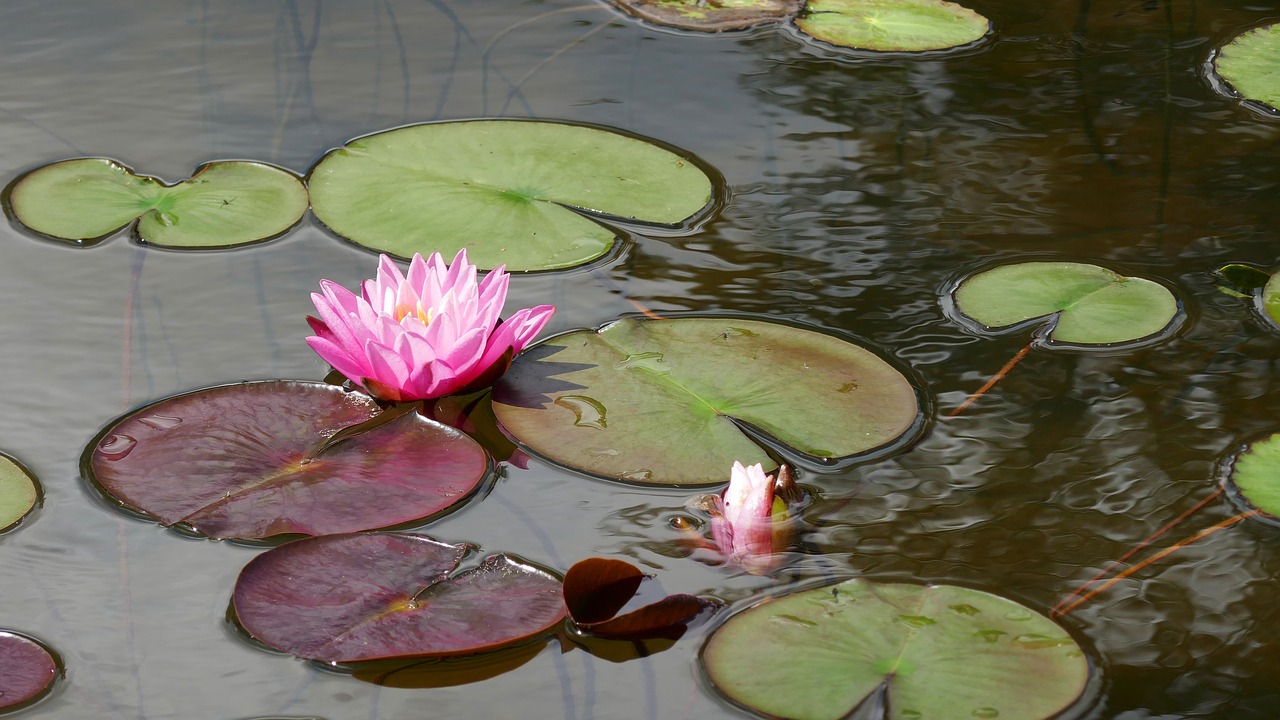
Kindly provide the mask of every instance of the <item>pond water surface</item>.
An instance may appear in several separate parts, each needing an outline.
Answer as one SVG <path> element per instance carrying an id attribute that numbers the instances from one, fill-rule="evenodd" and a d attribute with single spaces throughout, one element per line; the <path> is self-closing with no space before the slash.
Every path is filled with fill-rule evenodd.
<path id="1" fill-rule="evenodd" d="M 807 512 L 802 554 L 776 580 L 740 574 L 683 557 L 670 524 L 692 492 L 612 485 L 536 460 L 489 483 L 486 496 L 426 528 L 433 537 L 513 552 L 560 571 L 591 554 L 631 558 L 674 592 L 695 592 L 742 604 L 789 583 L 838 576 L 958 583 L 1002 594 L 1044 612 L 1100 568 L 1213 490 L 1220 461 L 1243 440 L 1278 428 L 1280 335 L 1259 323 L 1248 302 L 1219 292 L 1211 270 L 1232 260 L 1272 267 L 1277 254 L 1280 122 L 1219 93 L 1205 71 L 1212 50 L 1244 30 L 1280 18 L 1272 4 L 1205 0 L 966 1 L 995 22 L 992 36 L 975 47 L 937 55 L 875 57 L 828 48 L 781 27 L 707 37 L 658 31 L 595 4 L 506 0 L 177 0 L 7 0 L 0 9 L 0 173 L 6 179 L 65 156 L 104 155 L 174 181 L 209 159 L 262 159 L 302 172 L 323 152 L 355 136 L 411 122 L 478 117 L 532 117 L 594 123 L 654 138 L 694 153 L 724 174 L 729 205 L 693 235 L 630 237 L 620 252 L 585 269 L 514 277 L 509 308 L 556 303 L 550 332 L 595 326 L 635 311 L 625 295 L 660 313 L 735 312 L 804 324 L 879 348 L 921 383 L 929 418 L 919 442 L 885 457 L 800 473 L 817 498 Z M 281 240 L 234 251 L 183 253 L 141 248 L 122 236 L 90 249 L 67 248 L 11 227 L 0 229 L 0 445 L 36 471 L 48 493 L 42 510 L 0 541 L 0 626 L 37 635 L 63 654 L 69 677 L 23 718 L 104 718 L 709 718 L 742 716 L 708 690 L 695 661 L 705 627 L 653 656 L 618 663 L 551 641 L 525 666 L 482 682 L 424 690 L 378 686 L 251 646 L 225 620 L 235 575 L 261 549 L 189 539 L 108 509 L 78 476 L 82 448 L 114 416 L 169 394 L 247 378 L 321 379 L 328 369 L 304 342 L 310 293 L 323 276 L 352 288 L 374 269 L 374 255 L 334 238 L 309 218 Z M 1097 656 L 1101 678 L 1080 718 L 1276 718 L 1280 709 L 1280 530 L 1245 522 L 1124 580 L 1063 621 Z M 1033 351 L 995 390 L 959 418 L 943 417 L 1028 341 L 1026 332 L 982 338 L 947 318 L 940 298 L 960 276 L 994 262 L 1070 258 L 1159 279 L 1177 291 L 1188 317 L 1170 340 L 1127 352 Z M 1173 534 L 1180 538 L 1236 512 L 1219 500 Z"/>

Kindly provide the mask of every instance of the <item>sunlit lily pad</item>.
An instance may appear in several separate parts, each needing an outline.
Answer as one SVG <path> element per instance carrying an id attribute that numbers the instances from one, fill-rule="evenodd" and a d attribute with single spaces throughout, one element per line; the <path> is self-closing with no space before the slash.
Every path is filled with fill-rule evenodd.
<path id="1" fill-rule="evenodd" d="M 58 659 L 39 642 L 18 633 L 0 630 L 0 712 L 15 710 L 39 699 L 47 693 L 62 673 Z"/>
<path id="2" fill-rule="evenodd" d="M 522 443 L 551 460 L 595 475 L 644 484 L 684 485 L 725 483 L 734 461 L 777 467 L 752 434 L 762 433 L 806 455 L 830 459 L 866 453 L 895 441 L 911 429 L 919 414 L 916 391 L 901 373 L 870 351 L 831 336 L 784 325 L 742 319 L 682 318 L 669 320 L 622 319 L 598 331 L 581 330 L 555 337 L 523 352 L 494 390 L 494 410 L 500 424 Z"/>
<path id="3" fill-rule="evenodd" d="M 328 535 L 288 543 L 257 556 L 242 570 L 233 594 L 233 608 L 240 623 L 251 636 L 270 646 L 303 658 L 339 663 L 403 657 L 451 656 L 493 650 L 539 635 L 562 621 L 566 613 L 559 580 L 545 571 L 502 554 L 486 557 L 478 566 L 451 576 L 468 550 L 466 545 L 449 545 L 421 536 L 393 533 Z"/>
<path id="4" fill-rule="evenodd" d="M 1043 317 L 1051 326 L 1047 339 L 1064 343 L 1091 345 L 1125 343 L 1149 337 L 1167 328 L 1179 313 L 1178 302 L 1169 290 L 1159 283 L 1136 277 L 1125 277 L 1099 266 L 1072 262 L 1027 262 L 1000 266 L 971 276 L 960 283 L 954 294 L 957 309 L 964 315 L 988 329 L 999 329 Z"/>
<path id="5" fill-rule="evenodd" d="M 0 452 L 0 533 L 15 526 L 32 510 L 39 504 L 41 497 L 41 489 L 35 477 L 15 459 Z"/>
<path id="6" fill-rule="evenodd" d="M 803 8 L 804 0 L 720 0 L 714 3 L 703 0 L 609 0 L 613 5 L 641 19 L 663 26 L 706 32 L 714 32 L 744 29 L 764 24 L 775 23 L 793 16 Z"/>
<path id="7" fill-rule="evenodd" d="M 1233 460 L 1225 483 L 1233 498 L 1243 505 L 1251 509 L 1255 508 L 1270 516 L 1271 521 L 1280 523 L 1280 433 L 1275 433 L 1248 444 Z"/>
<path id="8" fill-rule="evenodd" d="M 1224 46 L 1214 59 L 1214 70 L 1245 98 L 1266 104 L 1273 109 L 1280 109 L 1280 24 L 1272 24 L 1251 30 L 1240 35 Z"/>
<path id="9" fill-rule="evenodd" d="M 418 125 L 365 136 L 327 154 L 308 174 L 313 212 L 332 231 L 358 244 L 403 258 L 437 251 L 449 258 L 465 246 L 473 263 L 487 269 L 505 263 L 510 270 L 537 270 L 570 267 L 601 257 L 614 245 L 616 233 L 590 217 L 677 226 L 706 208 L 712 200 L 712 182 L 691 158 L 642 140 L 596 128 L 548 122 L 483 120 Z"/>
<path id="10" fill-rule="evenodd" d="M 212 538 L 263 538 L 285 534 L 319 535 L 385 527 L 432 516 L 466 499 L 488 473 L 488 459 L 482 448 L 462 432 L 410 412 L 387 423 L 337 443 L 316 454 L 325 440 L 344 428 L 369 420 L 380 410 L 369 396 L 318 382 L 269 381 L 215 387 L 172 397 L 137 410 L 111 423 L 87 448 L 83 462 L 85 475 L 126 508 L 148 515 L 167 525 L 180 524 Z"/>
<path id="11" fill-rule="evenodd" d="M 1280 326 L 1280 270 L 1271 276 L 1263 288 L 1261 295 L 1261 300 L 1262 310 L 1269 319 L 1278 326 Z"/>
<path id="12" fill-rule="evenodd" d="M 151 176 L 136 174 L 133 170 L 107 158 L 79 158 L 46 165 L 25 175 L 13 185 L 10 201 L 13 214 L 23 225 L 43 235 L 84 245 L 94 244 L 137 220 L 135 235 L 141 242 L 168 248 L 215 248 L 258 242 L 276 237 L 297 223 L 308 206 L 308 195 L 300 179 L 288 171 L 261 162 L 233 161 L 213 162 L 200 166 L 192 178 L 170 186 Z"/>
<path id="13" fill-rule="evenodd" d="M 964 45 L 982 38 L 989 30 L 989 22 L 985 17 L 963 6 L 943 0 L 810 0 L 804 13 L 796 19 L 796 25 L 807 34 L 836 46 L 881 51 L 921 51 L 945 49 Z"/>
<path id="14" fill-rule="evenodd" d="M 834 720 L 855 717 L 854 710 L 877 704 L 884 713 L 855 716 L 893 720 L 972 720 L 977 717 L 1004 720 L 1042 720 L 1053 717 L 1075 703 L 1086 687 L 1091 669 L 1083 652 L 1069 635 L 1049 619 L 1021 605 L 989 593 L 955 586 L 881 583 L 858 579 L 794 593 L 761 603 L 730 618 L 707 641 L 701 657 L 711 682 L 733 702 L 772 717 L 809 720 Z"/>

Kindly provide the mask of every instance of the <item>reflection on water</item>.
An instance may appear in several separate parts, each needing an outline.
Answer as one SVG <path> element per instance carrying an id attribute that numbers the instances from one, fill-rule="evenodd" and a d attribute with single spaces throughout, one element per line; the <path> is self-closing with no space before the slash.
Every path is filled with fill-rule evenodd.
<path id="1" fill-rule="evenodd" d="M 1033 351 L 989 396 L 894 456 L 801 478 L 819 494 L 784 582 L 847 575 L 953 582 L 998 592 L 1043 611 L 1161 525 L 1212 491 L 1219 461 L 1243 439 L 1274 429 L 1280 336 L 1257 323 L 1247 302 L 1218 292 L 1210 270 L 1227 262 L 1276 263 L 1279 123 L 1217 94 L 1204 72 L 1211 49 L 1275 12 L 1234 0 L 969 4 L 995 20 L 995 38 L 975 49 L 924 57 L 873 58 L 820 47 L 783 28 L 696 38 L 644 27 L 603 7 L 573 3 L 377 0 L 362 2 L 207 0 L 168 3 L 9 0 L 0 11 L 0 160 L 6 180 L 36 165 L 75 155 L 104 155 L 173 180 L 205 160 L 248 157 L 302 171 L 324 151 L 352 137 L 404 123 L 491 115 L 596 122 L 687 148 L 725 174 L 732 200 L 695 235 L 631 236 L 621 255 L 593 268 L 512 278 L 511 307 L 557 303 L 554 332 L 600 325 L 635 309 L 620 292 L 656 312 L 721 311 L 787 319 L 868 340 L 918 376 L 944 415 L 1026 343 L 1025 335 L 978 337 L 946 318 L 938 296 L 972 269 L 1017 257 L 1102 262 L 1176 287 L 1189 320 L 1168 342 L 1124 352 Z M 375 259 L 304 221 L 291 235 L 256 248 L 199 254 L 140 249 L 119 236 L 92 250 L 72 250 L 7 229 L 1 266 L 0 445 L 32 467 L 48 491 L 44 508 L 0 544 L 0 623 L 45 638 L 67 660 L 68 681 L 26 717 L 185 718 L 207 706 L 218 716 L 703 718 L 739 715 L 706 691 L 695 670 L 697 632 L 655 656 L 615 664 L 553 642 L 512 671 L 475 684 L 382 688 L 247 645 L 223 621 L 234 577 L 258 549 L 186 539 L 108 510 L 77 479 L 81 450 L 111 417 L 164 395 L 236 380 L 277 377 L 319 379 L 328 371 L 305 345 L 308 294 L 322 276 L 353 288 Z M 1272 527 L 1243 523 L 1125 580 L 1067 617 L 1067 626 L 1095 648 L 1108 678 L 1090 718 L 1273 718 L 1280 650 L 1280 539 Z M 486 499 L 430 527 L 433 536 L 518 553 L 558 569 L 595 554 L 632 557 L 667 588 L 748 603 L 775 584 L 687 558 L 670 523 L 685 494 L 592 481 L 534 460 L 527 471 L 510 466 Z M 1180 538 L 1234 513 L 1223 501 L 1191 521 Z"/>

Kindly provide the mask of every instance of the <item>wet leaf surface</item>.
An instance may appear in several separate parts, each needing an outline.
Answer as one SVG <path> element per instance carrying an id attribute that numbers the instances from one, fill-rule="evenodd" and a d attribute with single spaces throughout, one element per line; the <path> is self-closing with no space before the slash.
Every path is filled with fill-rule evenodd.
<path id="1" fill-rule="evenodd" d="M 0 712 L 15 710 L 37 700 L 49 691 L 61 673 L 58 661 L 44 646 L 32 639 L 11 631 L 0 630 Z"/>
<path id="2" fill-rule="evenodd" d="M 881 51 L 903 51 L 910 52 L 945 49 L 968 44 L 982 38 L 989 30 L 989 23 L 985 17 L 963 6 L 943 0 L 811 0 L 795 24 L 804 32 L 820 40 L 842 47 Z"/>
<path id="3" fill-rule="evenodd" d="M 490 651 L 531 638 L 552 628 L 566 616 L 559 580 L 547 572 L 502 554 L 488 556 L 476 567 L 451 576 L 468 550 L 466 546 L 444 544 L 423 536 L 394 533 L 365 533 L 322 536 L 291 542 L 263 553 L 243 568 L 234 592 L 233 605 L 238 621 L 251 636 L 267 645 L 304 658 L 334 663 L 346 663 L 402 657 L 439 657 Z"/>
<path id="4" fill-rule="evenodd" d="M 1178 302 L 1169 290 L 1159 283 L 1136 277 L 1125 277 L 1097 265 L 1068 262 L 1028 262 L 1000 266 L 972 275 L 961 282 L 954 295 L 957 310 L 987 329 L 1001 329 L 1041 317 L 1052 324 L 1047 336 L 1050 341 L 1087 345 L 1115 344 L 1140 340 L 1164 331 L 1179 314 Z"/>
<path id="5" fill-rule="evenodd" d="M 1253 29 L 1238 36 L 1221 48 L 1214 60 L 1214 70 L 1244 98 L 1265 104 L 1273 110 L 1280 109 L 1280 24 L 1272 24 Z"/>
<path id="6" fill-rule="evenodd" d="M 1077 701 L 1091 675 L 1087 658 L 1068 634 L 1049 619 L 1021 605 L 992 594 L 957 586 L 880 583 L 855 579 L 835 585 L 809 589 L 762 602 L 730 618 L 707 640 L 701 659 L 713 684 L 733 702 L 771 717 L 822 720 L 861 716 L 854 713 L 878 706 L 882 712 L 871 716 L 890 720 L 998 718 L 1002 720 L 1041 720 L 1054 717 Z"/>
<path id="7" fill-rule="evenodd" d="M 579 628 L 599 637 L 633 639 L 665 637 L 679 637 L 692 619 L 705 609 L 719 606 L 717 602 L 686 594 L 670 595 L 622 615 L 616 615 L 635 595 L 648 576 L 626 561 L 604 558 L 588 558 L 573 565 L 564 577 L 564 597 L 570 616 Z"/>
<path id="8" fill-rule="evenodd" d="M 1271 276 L 1263 287 L 1260 300 L 1263 312 L 1268 319 L 1277 326 L 1280 326 L 1280 271 Z"/>
<path id="9" fill-rule="evenodd" d="M 869 452 L 895 441 L 911 429 L 919 414 L 916 392 L 904 376 L 874 353 L 834 337 L 793 327 L 743 319 L 683 318 L 668 320 L 623 319 L 598 331 L 582 330 L 558 336 L 526 350 L 494 389 L 494 410 L 500 424 L 520 442 L 553 461 L 599 476 L 643 484 L 685 485 L 726 483 L 733 462 L 762 463 L 768 471 L 777 465 L 743 429 L 748 426 L 800 452 L 817 457 L 843 457 Z"/>
<path id="10" fill-rule="evenodd" d="M 39 483 L 31 473 L 15 459 L 0 452 L 0 533 L 15 526 L 39 504 L 42 495 Z"/>
<path id="11" fill-rule="evenodd" d="M 1233 460 L 1225 484 L 1232 497 L 1249 509 L 1257 508 L 1268 515 L 1273 523 L 1280 522 L 1280 433 L 1272 434 L 1248 444 Z"/>
<path id="12" fill-rule="evenodd" d="M 608 0 L 615 6 L 630 14 L 652 23 L 668 27 L 705 32 L 715 32 L 744 29 L 765 24 L 776 23 L 793 16 L 805 6 L 803 0 L 730 0 L 712 3 L 704 0 Z"/>
<path id="13" fill-rule="evenodd" d="M 510 270 L 537 270 L 573 267 L 603 256 L 614 245 L 616 233 L 595 221 L 613 218 L 676 226 L 707 208 L 713 198 L 711 181 L 692 159 L 643 140 L 596 128 L 548 122 L 483 120 L 417 125 L 365 136 L 325 155 L 308 176 L 313 212 L 329 229 L 357 244 L 403 258 L 437 251 L 449 258 L 465 246 L 473 263 L 487 269 L 505 263 Z"/>
<path id="14" fill-rule="evenodd" d="M 263 538 L 285 534 L 319 535 L 386 527 L 431 516 L 465 500 L 489 472 L 485 450 L 463 433 L 412 412 L 315 453 L 333 434 L 374 417 L 380 410 L 369 396 L 318 382 L 268 381 L 215 387 L 165 399 L 124 416 L 107 427 L 85 452 L 85 474 L 120 504 L 170 525 L 182 523 L 211 538 Z"/>
<path id="15" fill-rule="evenodd" d="M 191 178 L 170 186 L 151 176 L 136 174 L 133 170 L 107 158 L 79 158 L 50 164 L 24 175 L 12 187 L 11 206 L 16 218 L 27 227 L 45 236 L 90 246 L 137 220 L 136 237 L 142 242 L 167 248 L 216 248 L 260 242 L 283 233 L 299 221 L 309 204 L 306 189 L 297 175 L 265 163 L 241 161 L 214 162 L 200 166 Z"/>

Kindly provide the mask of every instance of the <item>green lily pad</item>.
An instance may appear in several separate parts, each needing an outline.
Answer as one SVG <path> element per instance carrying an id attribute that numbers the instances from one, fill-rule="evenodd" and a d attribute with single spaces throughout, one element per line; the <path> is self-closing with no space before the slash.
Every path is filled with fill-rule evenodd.
<path id="1" fill-rule="evenodd" d="M 550 460 L 599 476 L 646 484 L 675 485 L 726 483 L 733 461 L 777 467 L 752 435 L 763 434 L 806 455 L 829 458 L 863 454 L 893 442 L 913 427 L 919 414 L 915 390 L 903 375 L 874 353 L 834 337 L 789 326 L 734 318 L 684 318 L 668 320 L 625 319 L 596 330 L 580 330 L 552 338 L 523 352 L 495 388 L 493 402 L 498 422 L 516 439 Z"/>
<path id="2" fill-rule="evenodd" d="M 781 21 L 797 14 L 804 6 L 803 0 L 721 0 L 715 3 L 709 3 L 704 0 L 609 0 L 611 4 L 630 14 L 658 25 L 702 32 L 715 32 L 744 29 Z"/>
<path id="3" fill-rule="evenodd" d="M 870 50 L 910 52 L 945 49 L 968 44 L 981 38 L 989 31 L 989 22 L 985 17 L 963 6 L 943 0 L 810 0 L 804 14 L 796 19 L 796 24 L 804 33 L 837 46 Z"/>
<path id="4" fill-rule="evenodd" d="M 881 583 L 857 579 L 795 593 L 758 604 L 730 618 L 708 639 L 701 657 L 711 682 L 733 702 L 772 717 L 809 720 L 837 720 L 854 716 L 854 711 L 878 703 L 887 720 L 972 720 L 977 717 L 1004 720 L 1041 720 L 1055 716 L 1076 702 L 1085 689 L 1090 673 L 1089 662 L 1076 642 L 1051 620 L 1021 605 L 989 593 L 955 586 Z"/>
<path id="5" fill-rule="evenodd" d="M 1262 310 L 1268 319 L 1280 327 L 1280 271 L 1276 271 L 1269 279 L 1263 287 L 1261 297 Z"/>
<path id="6" fill-rule="evenodd" d="M 576 266 L 601 257 L 613 247 L 617 233 L 588 217 L 613 218 L 675 226 L 704 210 L 712 200 L 712 181 L 692 159 L 639 139 L 591 127 L 545 122 L 483 120 L 416 125 L 358 138 L 322 157 L 308 176 L 314 215 L 334 232 L 362 246 L 404 258 L 436 251 L 449 258 L 465 246 L 473 263 L 487 269 L 505 263 L 509 270 L 542 270 Z"/>
<path id="7" fill-rule="evenodd" d="M 299 221 L 308 206 L 307 192 L 298 176 L 280 168 L 259 162 L 235 161 L 213 162 L 200 166 L 191 178 L 170 186 L 151 176 L 138 175 L 131 169 L 108 158 L 77 158 L 47 165 L 26 174 L 13 185 L 10 201 L 14 216 L 29 229 L 46 236 L 83 245 L 94 245 L 137 219 L 135 234 L 140 242 L 168 248 L 207 249 L 261 242 L 283 233 Z"/>
<path id="8" fill-rule="evenodd" d="M 961 282 L 954 295 L 957 310 L 988 329 L 1009 327 L 1036 318 L 1044 318 L 1052 325 L 1047 337 L 1052 341 L 1088 345 L 1124 343 L 1149 337 L 1166 329 L 1179 313 L 1178 302 L 1166 287 L 1150 280 L 1123 276 L 1096 265 L 1067 262 L 1029 262 L 1001 266 L 971 276 Z"/>
<path id="9" fill-rule="evenodd" d="M 1222 48 L 1213 61 L 1215 72 L 1245 98 L 1263 103 L 1274 109 L 1280 109 L 1280 23 L 1253 29 L 1238 36 Z"/>
<path id="10" fill-rule="evenodd" d="M 1248 509 L 1257 509 L 1269 515 L 1272 522 L 1280 521 L 1280 433 L 1275 433 L 1249 444 L 1235 457 L 1230 466 L 1230 471 L 1225 480 L 1225 484 L 1232 498 Z"/>
<path id="11" fill-rule="evenodd" d="M 15 459 L 0 452 L 0 533 L 15 526 L 39 504 L 42 494 L 39 484 L 35 477 Z"/>

